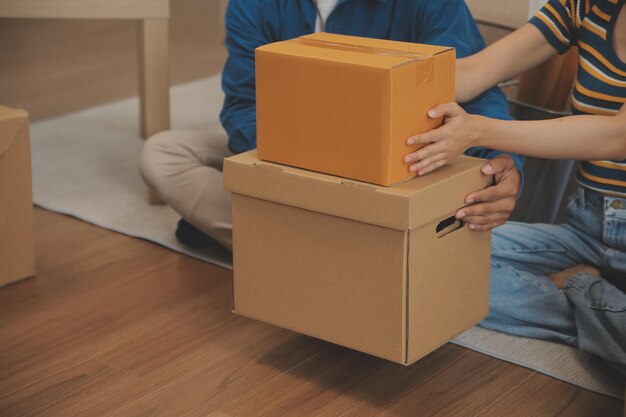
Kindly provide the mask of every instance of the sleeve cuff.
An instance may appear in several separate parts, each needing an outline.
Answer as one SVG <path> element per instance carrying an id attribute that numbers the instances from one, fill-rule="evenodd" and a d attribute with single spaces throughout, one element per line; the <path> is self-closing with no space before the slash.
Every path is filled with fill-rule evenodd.
<path id="1" fill-rule="evenodd" d="M 565 53 L 570 49 L 571 45 L 571 41 L 565 42 L 559 38 L 547 24 L 535 15 L 534 17 L 530 19 L 529 23 L 537 28 L 552 47 L 561 55 Z"/>

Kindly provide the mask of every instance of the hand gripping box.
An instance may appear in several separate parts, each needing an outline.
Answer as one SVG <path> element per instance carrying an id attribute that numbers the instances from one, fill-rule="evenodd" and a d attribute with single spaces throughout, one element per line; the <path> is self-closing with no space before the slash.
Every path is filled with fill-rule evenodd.
<path id="1" fill-rule="evenodd" d="M 225 159 L 224 167 L 224 186 L 232 192 L 234 263 L 234 313 L 252 318 L 364 352 L 402 364 L 411 364 L 484 318 L 488 312 L 490 233 L 471 231 L 455 222 L 453 215 L 469 192 L 486 187 L 492 179 L 479 173 L 482 160 L 462 156 L 453 163 L 431 174 L 388 187 L 382 187 L 258 160 L 255 150 Z"/>
<path id="2" fill-rule="evenodd" d="M 289 165 L 381 185 L 390 185 L 415 176 L 406 169 L 403 157 L 420 146 L 406 146 L 406 141 L 410 136 L 430 130 L 440 125 L 441 121 L 428 119 L 427 112 L 436 105 L 455 100 L 455 52 L 454 48 L 319 33 L 263 46 L 256 49 L 257 145 L 260 159 Z"/>
<path id="3" fill-rule="evenodd" d="M 24 110 L 18 110 L 0 106 L 0 287 L 35 274 L 35 264 L 31 170 L 28 116 Z"/>

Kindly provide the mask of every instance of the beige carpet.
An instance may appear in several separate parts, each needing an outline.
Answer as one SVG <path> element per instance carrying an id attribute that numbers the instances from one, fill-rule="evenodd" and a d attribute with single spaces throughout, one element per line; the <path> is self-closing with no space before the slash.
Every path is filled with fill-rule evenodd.
<path id="1" fill-rule="evenodd" d="M 227 268 L 231 268 L 229 255 L 214 248 L 202 251 L 192 251 L 178 244 L 173 235 L 179 216 L 166 206 L 149 206 L 146 197 L 146 189 L 137 173 L 136 161 L 142 142 L 138 133 L 138 103 L 136 99 L 129 99 L 86 110 L 81 112 L 39 122 L 32 125 L 33 180 L 35 203 L 43 208 L 70 215 L 102 227 L 155 242 L 169 248 Z M 453 342 L 477 351 L 536 370 L 593 391 L 623 399 L 624 388 L 622 379 L 597 361 L 566 346 L 505 335 L 476 327 L 460 336 Z M 222 100 L 218 77 L 172 88 L 173 129 L 220 130 L 218 115 Z"/>

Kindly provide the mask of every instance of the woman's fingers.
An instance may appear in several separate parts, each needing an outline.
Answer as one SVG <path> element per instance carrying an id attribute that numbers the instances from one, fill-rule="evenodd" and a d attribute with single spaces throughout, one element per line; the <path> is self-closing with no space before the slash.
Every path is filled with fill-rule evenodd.
<path id="1" fill-rule="evenodd" d="M 444 125 L 440 127 L 421 134 L 410 137 L 407 140 L 407 144 L 410 145 L 427 144 L 439 142 L 441 140 L 449 133 Z"/>
<path id="2" fill-rule="evenodd" d="M 445 154 L 441 153 L 427 157 L 426 159 L 423 159 L 416 163 L 409 166 L 409 171 L 412 172 L 418 173 L 418 175 L 423 175 L 445 164 L 446 162 L 445 158 Z"/>

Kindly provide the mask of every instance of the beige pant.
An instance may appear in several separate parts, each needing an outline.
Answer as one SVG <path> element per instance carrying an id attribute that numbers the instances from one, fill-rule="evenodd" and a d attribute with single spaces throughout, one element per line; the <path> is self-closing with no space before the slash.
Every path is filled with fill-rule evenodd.
<path id="1" fill-rule="evenodd" d="M 226 135 L 192 131 L 166 131 L 155 135 L 145 142 L 140 156 L 139 167 L 141 176 L 153 192 L 191 224 L 220 243 L 225 247 L 232 250 L 231 194 L 223 190 L 223 179 L 222 170 L 224 158 L 233 154 L 228 150 Z"/>

